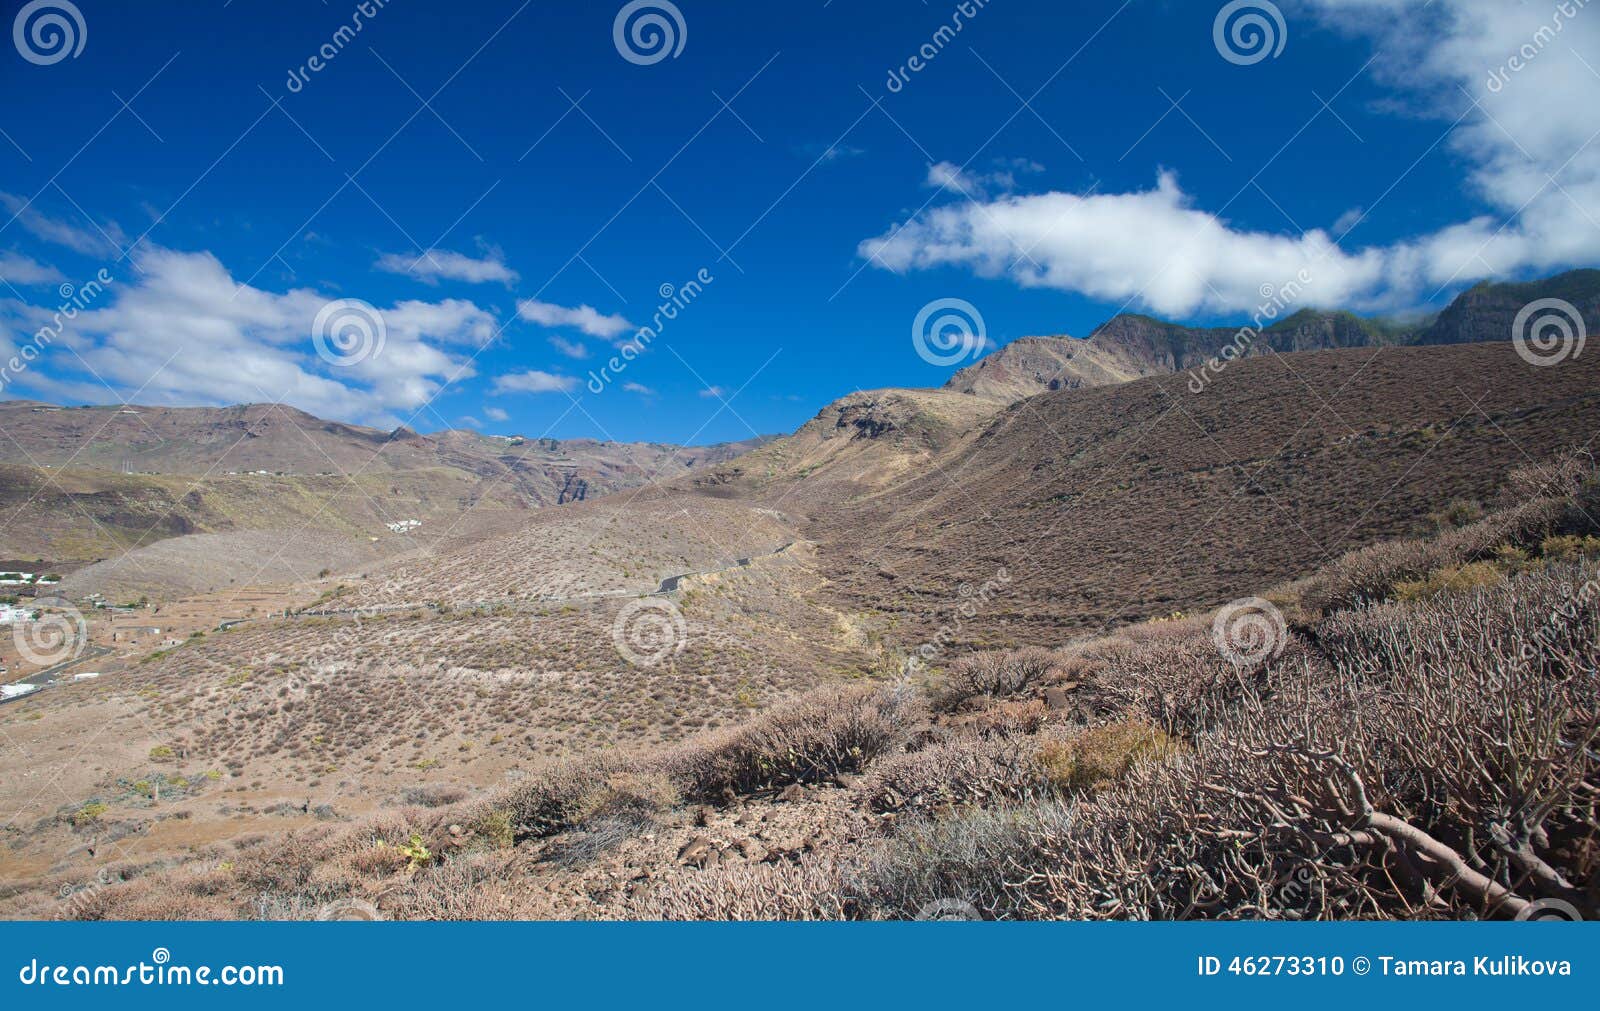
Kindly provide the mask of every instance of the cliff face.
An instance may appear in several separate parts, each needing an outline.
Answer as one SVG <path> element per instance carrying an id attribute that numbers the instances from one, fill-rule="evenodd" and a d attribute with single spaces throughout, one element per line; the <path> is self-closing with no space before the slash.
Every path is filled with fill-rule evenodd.
<path id="1" fill-rule="evenodd" d="M 1087 339 L 1064 337 L 1023 337 L 953 375 L 944 389 L 1006 403 L 1053 390 L 1108 385 L 1145 377 L 1199 368 L 1232 345 L 1240 356 L 1404 344 L 1454 344 L 1511 340 L 1517 313 L 1539 299 L 1558 298 L 1575 306 L 1591 328 L 1600 320 L 1600 270 L 1580 270 L 1539 281 L 1511 284 L 1482 284 L 1462 294 L 1434 320 L 1407 325 L 1340 312 L 1306 309 L 1273 324 L 1241 344 L 1239 327 L 1193 328 L 1137 314 L 1120 314 L 1094 330 Z"/>
<path id="2" fill-rule="evenodd" d="M 1560 299 L 1578 310 L 1591 333 L 1600 325 L 1600 270 L 1578 270 L 1541 281 L 1517 284 L 1503 283 L 1486 283 L 1475 286 L 1454 300 L 1429 327 L 1423 330 L 1417 343 L 1452 344 L 1512 340 L 1516 317 L 1528 304 L 1544 299 Z"/>

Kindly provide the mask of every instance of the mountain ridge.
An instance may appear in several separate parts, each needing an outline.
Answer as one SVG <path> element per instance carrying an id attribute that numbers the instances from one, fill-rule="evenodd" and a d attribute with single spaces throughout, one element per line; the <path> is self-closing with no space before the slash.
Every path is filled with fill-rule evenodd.
<path id="1" fill-rule="evenodd" d="M 1473 343 L 1510 340 L 1518 312 L 1539 299 L 1558 298 L 1573 305 L 1585 320 L 1600 319 L 1600 270 L 1580 269 L 1528 282 L 1483 282 L 1458 295 L 1442 312 L 1410 324 L 1380 317 L 1363 317 L 1349 311 L 1306 308 L 1262 326 L 1192 327 L 1137 313 L 1120 313 L 1094 329 L 1086 339 L 1063 335 L 1020 338 L 954 374 L 942 388 L 1006 403 L 1056 389 L 1076 389 L 1201 368 L 1213 359 L 1355 347 Z"/>

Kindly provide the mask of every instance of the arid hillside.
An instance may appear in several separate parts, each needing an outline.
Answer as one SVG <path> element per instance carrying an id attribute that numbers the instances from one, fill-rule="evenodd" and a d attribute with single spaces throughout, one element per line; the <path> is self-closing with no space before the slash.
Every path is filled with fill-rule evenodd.
<path id="1" fill-rule="evenodd" d="M 1276 760 L 1231 751 L 1234 734 L 1273 747 L 1309 698 L 1347 719 L 1335 727 L 1364 783 L 1434 761 L 1381 750 L 1386 719 L 1445 705 L 1432 671 L 1514 652 L 1600 557 L 1592 457 L 1581 451 L 1600 424 L 1600 366 L 1589 356 L 1538 369 L 1504 343 L 1265 354 L 1228 364 L 1196 392 L 1182 374 L 1042 394 L 1010 403 L 949 391 L 882 390 L 846 396 L 788 438 L 654 486 L 548 509 L 484 508 L 466 514 L 510 525 L 454 535 L 447 517 L 403 534 L 407 549 L 297 574 L 293 594 L 238 582 L 178 604 L 118 615 L 123 624 L 189 621 L 180 637 L 134 644 L 89 614 L 93 652 L 66 678 L 0 708 L 0 732 L 32 758 L 28 773 L 0 786 L 10 821 L 0 836 L 0 909 L 27 916 L 313 917 L 340 901 L 387 916 L 730 917 L 902 917 L 952 894 L 984 916 L 1192 916 L 1191 900 L 1223 894 L 1219 915 L 1249 915 L 1253 892 L 1285 871 L 1269 853 L 1234 878 L 1192 826 L 1212 818 L 1272 849 L 1259 813 L 1277 794 L 1196 807 L 1196 776 L 1306 793 L 1325 739 Z M 1395 871 L 1379 839 L 1329 865 L 1322 899 L 1261 906 L 1279 916 L 1395 915 L 1420 895 L 1427 915 L 1511 915 L 1535 893 L 1512 867 L 1497 886 L 1384 885 Z M 1593 629 L 1583 625 L 1542 670 L 1534 727 L 1592 720 Z M 211 558 L 288 561 L 321 542 L 195 533 L 140 549 L 176 569 L 189 545 Z M 1449 785 L 1380 794 L 1385 813 L 1450 835 L 1476 817 Z M 1238 665 L 1207 630 L 1243 598 L 1267 616 L 1244 624 L 1278 644 L 1264 662 Z M 1467 688 L 1473 710 L 1449 710 L 1449 749 L 1511 704 L 1491 662 Z M 1539 858 L 1589 876 L 1590 841 L 1562 816 Z M 1559 762 L 1541 731 L 1525 743 L 1566 798 L 1593 781 L 1591 765 Z M 985 871 L 1007 861 L 1095 869 L 1023 890 Z M 1393 661 L 1466 631 L 1484 640 L 1407 666 Z M 1313 797 L 1306 831 L 1335 831 L 1339 799 Z M 1357 706 L 1374 663 L 1384 664 L 1387 703 Z M 1146 854 L 1197 874 L 1149 883 Z M 243 617 L 224 632 L 183 615 Z"/>
<path id="2" fill-rule="evenodd" d="M 791 436 L 774 441 L 727 464 L 706 469 L 673 483 L 676 488 L 691 488 L 702 494 L 745 500 L 780 499 L 795 506 L 824 505 L 852 500 L 904 481 L 973 436 L 1002 408 L 999 403 L 942 390 L 886 389 L 853 393 L 833 402 Z"/>
<path id="3" fill-rule="evenodd" d="M 1233 364 L 1197 395 L 1182 376 L 1155 377 L 1117 386 L 1042 394 L 1008 406 L 978 432 L 905 467 L 903 480 L 873 494 L 813 501 L 802 486 L 826 476 L 760 489 L 764 501 L 809 517 L 804 535 L 818 543 L 839 607 L 890 614 L 909 646 L 947 626 L 951 640 L 964 646 L 1042 644 L 1140 619 L 1211 606 L 1254 587 L 1297 576 L 1353 547 L 1426 529 L 1440 502 L 1485 503 L 1511 467 L 1586 443 L 1600 427 L 1600 361 L 1591 356 L 1546 369 L 1527 365 L 1507 343 L 1438 347 L 1367 348 L 1251 358 Z M 978 617 L 960 617 L 968 593 L 995 584 Z M 900 460 L 892 446 L 878 455 Z M 761 452 L 785 452 L 783 441 Z"/>
<path id="4" fill-rule="evenodd" d="M 0 402 L 0 503 L 0 556 L 40 560 L 39 567 L 74 574 L 64 590 L 73 596 L 168 598 L 218 589 L 237 582 L 286 582 L 442 547 L 445 542 L 512 531 L 540 507 L 567 504 L 680 476 L 703 466 L 730 460 L 765 439 L 701 447 L 490 437 L 466 430 L 425 436 L 403 430 L 386 432 L 322 420 L 277 404 L 222 408 L 66 408 L 26 401 Z"/>
<path id="5" fill-rule="evenodd" d="M 703 464 L 725 461 L 761 443 L 760 439 L 704 447 L 487 436 L 468 430 L 447 430 L 425 436 L 404 428 L 387 431 L 325 420 L 281 404 L 252 404 L 218 408 L 175 408 L 135 405 L 112 407 L 62 407 L 30 401 L 0 401 L 0 463 L 127 473 L 208 476 L 260 472 L 288 476 L 405 472 L 438 468 L 456 469 L 479 479 L 502 479 L 534 505 L 553 504 L 640 484 L 657 475 L 672 477 Z"/>
<path id="6" fill-rule="evenodd" d="M 85 718 L 110 729 L 112 747 L 58 775 L 59 793 L 7 827 L 0 911 L 37 918 L 484 919 L 1523 919 L 1554 903 L 1580 917 L 1595 914 L 1599 624 L 1591 607 L 1600 555 L 1600 477 L 1583 454 L 1509 474 L 1507 504 L 1478 518 L 1455 512 L 1435 535 L 1352 551 L 1288 584 L 1201 616 L 1153 621 L 1058 647 L 964 654 L 916 676 L 824 686 L 734 726 L 687 738 L 635 736 L 641 726 L 718 724 L 718 674 L 673 669 L 616 680 L 579 666 L 491 678 L 472 619 L 448 615 L 346 630 L 344 659 L 306 648 L 316 625 L 271 637 L 296 658 L 268 656 L 246 668 L 220 666 L 269 645 L 190 646 L 119 685 L 75 686 L 7 708 L 0 726 L 45 765 L 67 760 L 52 744 Z M 458 666 L 372 665 L 372 649 L 414 654 L 438 643 Z M 704 660 L 725 672 L 732 643 L 712 642 Z M 590 708 L 594 698 L 639 714 L 616 722 Z M 795 640 L 776 662 L 786 672 L 805 653 Z"/>

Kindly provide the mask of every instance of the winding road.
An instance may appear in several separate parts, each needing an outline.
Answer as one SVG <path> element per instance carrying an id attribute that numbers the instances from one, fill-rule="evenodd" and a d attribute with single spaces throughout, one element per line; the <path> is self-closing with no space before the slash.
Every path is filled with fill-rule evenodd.
<path id="1" fill-rule="evenodd" d="M 16 685 L 34 685 L 41 689 L 57 683 L 71 668 L 103 657 L 114 652 L 110 648 L 90 645 L 78 656 L 45 669 L 9 684 Z M 30 696 L 32 692 L 1 699 L 0 703 L 13 701 Z"/>

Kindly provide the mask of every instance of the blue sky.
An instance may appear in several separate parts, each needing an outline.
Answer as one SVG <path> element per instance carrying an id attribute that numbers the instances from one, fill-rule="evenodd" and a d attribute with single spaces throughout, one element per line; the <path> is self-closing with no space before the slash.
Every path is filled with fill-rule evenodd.
<path id="1" fill-rule="evenodd" d="M 1123 308 L 1204 323 L 1248 318 L 1262 291 L 1312 270 L 1306 302 L 1390 313 L 1438 304 L 1481 276 L 1524 277 L 1599 261 L 1600 6 L 1453 0 L 1306 0 L 1250 4 L 1272 52 L 1252 52 L 1215 33 L 1222 2 L 1056 2 L 903 0 L 652 4 L 682 47 L 664 56 L 613 34 L 621 3 L 370 1 L 355 34 L 358 4 L 339 0 L 78 1 L 67 24 L 83 48 L 23 56 L 31 38 L 0 53 L 7 104 L 0 112 L 0 352 L 16 353 L 103 269 L 111 279 L 21 370 L 5 372 L 3 394 L 61 401 L 196 404 L 280 400 L 327 417 L 423 430 L 480 425 L 486 432 L 702 443 L 794 429 L 830 400 L 860 388 L 940 385 L 957 365 L 930 365 L 913 347 L 912 323 L 931 301 L 960 298 L 980 313 L 987 346 L 1032 334 L 1083 334 Z M 710 278 L 625 369 L 590 388 L 589 376 L 656 315 L 663 287 Z M 385 342 L 315 347 L 322 307 L 344 298 L 375 308 Z M 316 71 L 306 64 L 326 44 L 334 54 Z M 8 25 L 26 5 L 8 0 Z"/>

